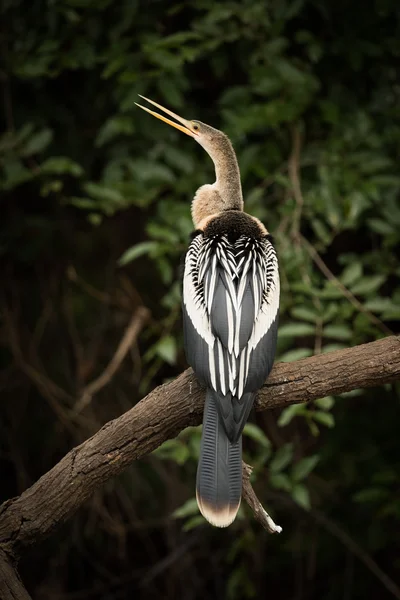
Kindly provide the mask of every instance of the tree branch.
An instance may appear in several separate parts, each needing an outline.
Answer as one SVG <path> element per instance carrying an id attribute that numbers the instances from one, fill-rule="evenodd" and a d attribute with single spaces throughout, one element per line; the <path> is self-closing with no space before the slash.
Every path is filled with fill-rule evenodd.
<path id="1" fill-rule="evenodd" d="M 291 404 L 307 402 L 330 395 L 336 395 L 359 388 L 366 388 L 381 385 L 400 379 L 400 335 L 383 338 L 374 342 L 315 356 L 291 363 L 280 363 L 276 364 L 266 382 L 260 391 L 256 403 L 256 410 L 263 410 L 270 408 L 284 407 Z"/>
<path id="2" fill-rule="evenodd" d="M 252 467 L 244 462 L 243 463 L 243 490 L 242 495 L 252 511 L 256 520 L 261 524 L 264 529 L 271 533 L 282 533 L 282 527 L 276 524 L 267 512 L 263 507 L 256 495 L 250 481 L 250 477 L 252 472 Z"/>
<path id="3" fill-rule="evenodd" d="M 0 547 L 0 598 L 3 600 L 32 600 L 25 588 L 13 563 L 13 559 L 4 551 Z"/>
<path id="4" fill-rule="evenodd" d="M 100 376 L 86 386 L 83 390 L 80 398 L 75 407 L 75 412 L 79 413 L 90 403 L 93 396 L 105 386 L 109 383 L 119 368 L 130 348 L 138 336 L 147 319 L 149 318 L 150 313 L 148 309 L 141 306 L 137 310 L 133 315 L 129 323 L 114 355 L 109 363 Z"/>
<path id="5" fill-rule="evenodd" d="M 177 435 L 184 427 L 200 424 L 203 410 L 204 393 L 190 368 L 170 383 L 158 387 L 134 407 L 120 417 L 105 424 L 94 436 L 72 450 L 56 465 L 20 496 L 7 501 L 0 508 L 0 548 L 14 556 L 19 556 L 24 549 L 40 541 L 68 519 L 98 487 L 127 467 L 131 462 L 148 454 L 166 440 Z M 400 336 L 392 336 L 375 342 L 308 358 L 292 363 L 280 363 L 275 365 L 267 381 L 261 389 L 256 402 L 256 410 L 281 407 L 355 389 L 380 385 L 400 379 Z"/>

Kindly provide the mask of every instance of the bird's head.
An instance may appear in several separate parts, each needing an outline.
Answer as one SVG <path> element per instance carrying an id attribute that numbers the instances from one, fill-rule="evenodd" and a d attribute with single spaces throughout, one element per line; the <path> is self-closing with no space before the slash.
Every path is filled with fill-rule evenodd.
<path id="1" fill-rule="evenodd" d="M 195 139 L 212 157 L 215 150 L 220 149 L 226 144 L 230 144 L 226 135 L 220 131 L 198 120 L 187 120 L 169 110 L 155 102 L 143 96 L 139 96 L 142 98 L 175 119 L 178 123 L 171 120 L 166 117 L 155 112 L 146 107 L 136 103 L 135 104 L 152 115 Z"/>

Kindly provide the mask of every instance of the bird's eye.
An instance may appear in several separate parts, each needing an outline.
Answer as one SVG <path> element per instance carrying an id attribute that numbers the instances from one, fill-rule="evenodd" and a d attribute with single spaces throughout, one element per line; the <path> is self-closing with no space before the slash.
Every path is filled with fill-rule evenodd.
<path id="1" fill-rule="evenodd" d="M 193 130 L 195 131 L 199 131 L 200 129 L 199 125 L 194 123 L 192 126 Z"/>

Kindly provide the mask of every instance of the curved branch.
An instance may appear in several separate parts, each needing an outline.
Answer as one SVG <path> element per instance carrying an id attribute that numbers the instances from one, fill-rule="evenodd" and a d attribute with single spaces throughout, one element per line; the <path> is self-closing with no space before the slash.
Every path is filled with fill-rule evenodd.
<path id="1" fill-rule="evenodd" d="M 114 355 L 109 363 L 104 370 L 102 374 L 93 381 L 86 385 L 82 392 L 81 397 L 75 407 L 75 412 L 79 413 L 91 402 L 92 396 L 109 383 L 119 368 L 132 345 L 138 336 L 143 326 L 149 317 L 150 313 L 147 308 L 140 306 L 133 315 L 117 348 Z"/>
<path id="2" fill-rule="evenodd" d="M 72 450 L 56 465 L 20 496 L 4 503 L 0 508 L 0 547 L 17 556 L 27 547 L 40 541 L 68 519 L 96 489 L 125 468 L 133 461 L 151 452 L 166 440 L 177 435 L 185 427 L 199 424 L 202 416 L 204 393 L 190 368 L 170 383 L 158 387 L 134 407 L 120 417 L 105 424 L 94 436 Z M 308 358 L 297 362 L 276 364 L 267 381 L 261 389 L 256 402 L 256 410 L 281 407 L 359 388 L 381 385 L 400 378 L 400 336 L 392 336 L 375 342 Z"/>
<path id="3" fill-rule="evenodd" d="M 276 364 L 259 394 L 256 403 L 256 410 L 263 410 L 270 408 L 282 407 L 296 403 L 303 403 L 330 395 L 336 395 L 359 388 L 367 388 L 385 384 L 400 379 L 400 335 L 383 338 L 374 342 L 315 356 L 291 363 L 280 363 Z"/>
<path id="4" fill-rule="evenodd" d="M 14 560 L 4 551 L 0 547 L 0 598 L 3 600 L 31 600 L 31 598 L 24 586 L 14 565 Z"/>

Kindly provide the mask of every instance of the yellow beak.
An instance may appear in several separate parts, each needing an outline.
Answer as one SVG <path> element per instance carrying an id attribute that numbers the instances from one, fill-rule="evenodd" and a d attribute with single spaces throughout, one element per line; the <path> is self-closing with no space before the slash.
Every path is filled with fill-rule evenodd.
<path id="1" fill-rule="evenodd" d="M 137 103 L 135 103 L 137 106 L 146 111 L 155 117 L 174 127 L 178 129 L 189 136 L 194 137 L 198 135 L 198 132 L 194 130 L 193 126 L 190 121 L 188 121 L 179 116 L 155 102 L 141 95 L 138 95 L 143 99 L 152 104 L 172 117 L 181 123 L 183 125 L 180 125 L 161 115 Z"/>

